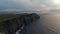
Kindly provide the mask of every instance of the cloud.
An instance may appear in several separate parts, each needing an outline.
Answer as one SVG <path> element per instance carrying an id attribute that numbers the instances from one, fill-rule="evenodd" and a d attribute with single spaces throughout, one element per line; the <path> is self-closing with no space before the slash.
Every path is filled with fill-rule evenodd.
<path id="1" fill-rule="evenodd" d="M 0 0 L 0 9 L 4 9 L 2 10 L 8 9 L 6 10 L 10 9 L 14 9 L 12 10 L 16 9 L 20 9 L 27 10 L 31 10 L 34 9 L 32 10 L 42 11 L 46 11 L 55 10 L 59 10 L 60 8 L 60 7 L 58 7 L 51 1 L 53 0 Z"/>

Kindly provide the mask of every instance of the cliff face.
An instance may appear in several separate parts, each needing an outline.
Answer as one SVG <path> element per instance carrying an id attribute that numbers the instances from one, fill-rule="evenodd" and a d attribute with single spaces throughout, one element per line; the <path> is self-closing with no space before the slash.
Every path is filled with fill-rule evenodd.
<path id="1" fill-rule="evenodd" d="M 40 18 L 40 16 L 37 16 L 39 15 L 32 13 L 34 14 L 24 14 L 18 17 L 8 20 L 4 21 L 5 22 L 0 23 L 0 32 L 4 32 L 4 34 L 15 34 L 15 33 L 19 28 L 20 30 L 20 26 L 21 28 L 24 23 L 25 27 L 27 24 L 31 23 L 36 20 Z"/>

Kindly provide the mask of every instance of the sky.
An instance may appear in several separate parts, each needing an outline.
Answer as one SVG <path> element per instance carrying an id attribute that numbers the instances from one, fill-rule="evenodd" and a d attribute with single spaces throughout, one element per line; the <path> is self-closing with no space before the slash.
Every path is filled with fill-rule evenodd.
<path id="1" fill-rule="evenodd" d="M 55 10 L 59 10 L 60 8 L 60 0 L 0 0 L 0 9 L 2 10 L 6 10 L 11 9 L 9 10 L 13 9 L 17 9 L 28 10 L 35 10 L 39 11 L 43 11 L 47 10 L 45 11 Z"/>

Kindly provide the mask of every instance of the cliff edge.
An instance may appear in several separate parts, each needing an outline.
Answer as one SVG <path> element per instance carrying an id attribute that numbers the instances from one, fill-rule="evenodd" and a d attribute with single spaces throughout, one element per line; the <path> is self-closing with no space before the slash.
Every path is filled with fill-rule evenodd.
<path id="1" fill-rule="evenodd" d="M 30 14 L 19 14 L 17 17 L 10 19 L 0 22 L 0 32 L 3 32 L 5 34 L 15 34 L 15 33 L 19 28 L 20 30 L 20 26 L 21 28 L 24 23 L 24 27 L 25 26 L 30 23 L 31 23 L 36 20 L 40 18 L 40 16 L 34 13 Z"/>

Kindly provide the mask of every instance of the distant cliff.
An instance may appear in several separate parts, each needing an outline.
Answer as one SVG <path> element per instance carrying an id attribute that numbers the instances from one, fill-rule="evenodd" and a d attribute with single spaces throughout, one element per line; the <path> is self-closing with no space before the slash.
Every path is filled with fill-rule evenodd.
<path id="1" fill-rule="evenodd" d="M 23 14 L 18 17 L 4 21 L 0 23 L 0 32 L 4 32 L 4 34 L 15 34 L 15 33 L 19 28 L 20 30 L 20 26 L 21 28 L 24 23 L 25 27 L 27 24 L 31 23 L 36 20 L 40 18 L 40 16 L 34 13 L 30 14 Z"/>

